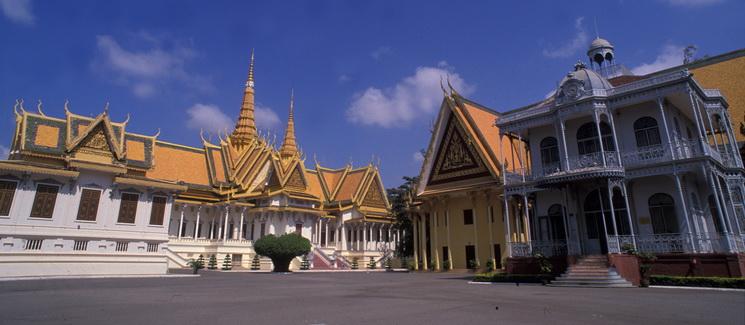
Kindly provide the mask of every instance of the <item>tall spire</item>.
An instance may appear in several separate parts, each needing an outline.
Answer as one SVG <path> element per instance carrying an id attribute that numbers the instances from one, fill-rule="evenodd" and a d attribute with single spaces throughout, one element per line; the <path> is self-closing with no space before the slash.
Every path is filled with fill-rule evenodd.
<path id="1" fill-rule="evenodd" d="M 253 139 L 257 137 L 257 133 L 255 121 L 254 84 L 254 52 L 252 48 L 248 77 L 245 87 L 243 101 L 236 125 L 230 137 L 231 137 L 232 143 L 240 147 L 249 143 Z"/>
<path id="2" fill-rule="evenodd" d="M 289 112 L 287 126 L 283 143 L 279 154 L 283 157 L 290 157 L 298 153 L 295 136 L 294 123 L 294 89 L 292 89 L 289 107 Z"/>

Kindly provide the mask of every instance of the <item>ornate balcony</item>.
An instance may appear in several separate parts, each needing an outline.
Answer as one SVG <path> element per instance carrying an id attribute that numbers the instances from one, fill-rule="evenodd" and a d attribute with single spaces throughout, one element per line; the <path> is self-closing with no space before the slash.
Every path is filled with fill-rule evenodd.
<path id="1" fill-rule="evenodd" d="M 544 256 L 567 256 L 567 243 L 563 240 L 559 240 L 557 241 L 541 241 L 519 242 L 510 242 L 509 244 L 513 257 L 526 257 L 533 256 L 536 254 L 540 254 Z"/>

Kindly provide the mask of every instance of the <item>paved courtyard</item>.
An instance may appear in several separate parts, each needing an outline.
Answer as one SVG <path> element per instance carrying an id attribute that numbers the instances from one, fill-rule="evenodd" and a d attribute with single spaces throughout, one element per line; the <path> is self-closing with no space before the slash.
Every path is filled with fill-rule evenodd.
<path id="1" fill-rule="evenodd" d="M 672 289 L 619 289 L 555 288 L 536 285 L 468 285 L 464 275 L 429 273 L 341 273 L 265 274 L 204 272 L 200 278 L 93 279 L 79 280 L 41 280 L 0 282 L 0 324 L 321 324 L 641 324 L 745 324 L 745 293 Z"/>

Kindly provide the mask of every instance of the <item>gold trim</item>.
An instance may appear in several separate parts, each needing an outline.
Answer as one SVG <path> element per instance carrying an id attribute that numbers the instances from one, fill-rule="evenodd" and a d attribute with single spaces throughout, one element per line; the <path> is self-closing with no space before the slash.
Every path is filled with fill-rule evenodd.
<path id="1" fill-rule="evenodd" d="M 160 182 L 156 181 L 136 179 L 123 177 L 114 177 L 114 183 L 149 187 L 178 191 L 185 191 L 189 188 L 184 185 L 173 184 Z"/>
<path id="2" fill-rule="evenodd" d="M 80 173 L 76 171 L 65 170 L 48 168 L 19 164 L 8 161 L 0 161 L 0 170 L 7 170 L 12 171 L 33 173 L 49 175 L 76 178 L 78 177 Z"/>
<path id="3" fill-rule="evenodd" d="M 126 173 L 128 168 L 111 165 L 105 165 L 88 162 L 78 161 L 70 161 L 68 164 L 69 167 L 88 169 L 93 170 L 106 172 L 117 173 Z"/>

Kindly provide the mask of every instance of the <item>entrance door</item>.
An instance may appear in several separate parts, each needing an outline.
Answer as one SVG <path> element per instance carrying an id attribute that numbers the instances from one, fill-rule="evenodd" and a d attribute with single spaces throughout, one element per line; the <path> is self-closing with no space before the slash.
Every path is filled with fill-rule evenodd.
<path id="1" fill-rule="evenodd" d="M 471 268 L 476 266 L 472 264 L 476 262 L 475 246 L 471 245 L 466 245 L 465 248 L 466 263 L 465 264 L 467 268 Z"/>
<path id="2" fill-rule="evenodd" d="M 611 223 L 611 213 L 607 196 L 604 189 L 591 191 L 586 197 L 584 204 L 585 230 L 584 236 L 586 240 L 584 249 L 586 254 L 607 254 L 607 246 L 606 227 L 604 227 L 603 216 L 605 216 L 607 223 Z"/>

